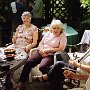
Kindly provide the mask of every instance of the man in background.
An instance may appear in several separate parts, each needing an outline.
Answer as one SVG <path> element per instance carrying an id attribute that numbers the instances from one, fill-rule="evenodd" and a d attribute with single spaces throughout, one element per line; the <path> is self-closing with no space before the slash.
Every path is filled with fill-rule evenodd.
<path id="1" fill-rule="evenodd" d="M 26 5 L 24 3 L 23 5 L 23 0 L 16 0 L 16 1 L 11 3 L 11 7 L 10 12 L 11 10 L 11 15 L 12 19 L 11 17 L 12 22 L 12 26 L 11 37 L 12 37 L 14 31 L 15 33 L 17 26 L 22 24 L 21 16 L 23 12 L 28 10 Z"/>
<path id="2" fill-rule="evenodd" d="M 43 19 L 44 21 L 43 17 L 44 9 L 44 5 L 42 0 L 35 0 L 34 3 L 34 5 L 30 3 L 29 6 L 32 7 L 33 11 L 32 9 L 32 23 L 38 27 L 38 28 L 42 28 L 41 27 L 43 24 Z"/>

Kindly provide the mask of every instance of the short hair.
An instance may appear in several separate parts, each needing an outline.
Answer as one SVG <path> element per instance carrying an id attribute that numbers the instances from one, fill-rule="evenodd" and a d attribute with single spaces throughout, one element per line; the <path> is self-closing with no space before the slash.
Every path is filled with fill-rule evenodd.
<path id="1" fill-rule="evenodd" d="M 60 26 L 62 33 L 64 29 L 63 23 L 59 20 L 53 19 L 50 26 L 52 28 L 53 25 L 59 25 L 59 28 Z"/>
<path id="2" fill-rule="evenodd" d="M 22 16 L 27 16 L 31 18 L 31 13 L 27 11 L 26 11 L 24 12 L 23 12 L 21 17 L 22 19 Z"/>

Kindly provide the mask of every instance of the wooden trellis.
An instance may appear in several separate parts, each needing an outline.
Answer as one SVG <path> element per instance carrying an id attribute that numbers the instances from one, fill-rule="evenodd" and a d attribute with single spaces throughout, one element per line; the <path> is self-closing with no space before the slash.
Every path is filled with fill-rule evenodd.
<path id="1" fill-rule="evenodd" d="M 50 23 L 53 18 L 60 19 L 62 21 L 66 21 L 67 17 L 67 12 L 66 7 L 67 5 L 66 0 L 46 0 L 45 3 L 45 17 L 46 23 Z"/>
<path id="2" fill-rule="evenodd" d="M 83 14 L 82 13 L 81 6 L 80 8 L 81 3 L 80 5 L 80 0 L 44 0 L 45 6 L 45 12 L 44 12 L 46 24 L 51 22 L 51 21 L 53 18 L 60 19 L 64 24 L 65 22 L 72 26 L 76 27 L 80 25 L 79 24 Z"/>

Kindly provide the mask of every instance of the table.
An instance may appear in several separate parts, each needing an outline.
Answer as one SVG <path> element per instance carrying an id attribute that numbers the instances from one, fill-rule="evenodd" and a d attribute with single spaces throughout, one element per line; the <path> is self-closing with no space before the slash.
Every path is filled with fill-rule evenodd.
<path id="1" fill-rule="evenodd" d="M 85 43 L 89 45 L 90 43 L 90 30 L 85 30 L 80 43 L 78 44 L 85 44 Z"/>
<path id="2" fill-rule="evenodd" d="M 2 77 L 6 76 L 5 84 L 6 90 L 11 90 L 10 83 L 11 85 L 11 78 L 12 72 L 13 72 L 19 68 L 23 65 L 24 65 L 25 62 L 27 57 L 28 57 L 27 53 L 22 49 L 18 48 L 16 48 L 16 51 L 15 60 L 14 60 L 10 62 L 5 62 L 10 65 L 10 69 L 7 71 L 0 71 L 0 78 L 4 78 Z M 0 48 L 0 52 L 2 52 L 2 54 L 4 54 L 4 49 L 2 48 Z M 0 55 L 2 58 L 3 55 Z"/>
<path id="3" fill-rule="evenodd" d="M 65 31 L 67 38 L 67 45 L 74 45 L 78 44 L 78 34 L 76 30 L 69 26 L 67 26 Z"/>
<path id="4" fill-rule="evenodd" d="M 77 45 L 79 40 L 77 31 L 71 27 L 69 26 L 67 26 L 65 30 L 65 31 L 67 38 L 67 48 L 69 48 L 69 52 L 72 52 L 72 50 L 71 50 L 74 45 L 76 48 L 76 44 Z"/>

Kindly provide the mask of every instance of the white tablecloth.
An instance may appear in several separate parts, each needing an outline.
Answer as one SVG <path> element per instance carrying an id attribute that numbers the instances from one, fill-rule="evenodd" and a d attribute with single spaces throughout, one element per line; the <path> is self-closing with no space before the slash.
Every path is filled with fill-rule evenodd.
<path id="1" fill-rule="evenodd" d="M 80 43 L 78 44 L 85 44 L 85 43 L 89 45 L 90 43 L 90 30 L 85 30 Z"/>

